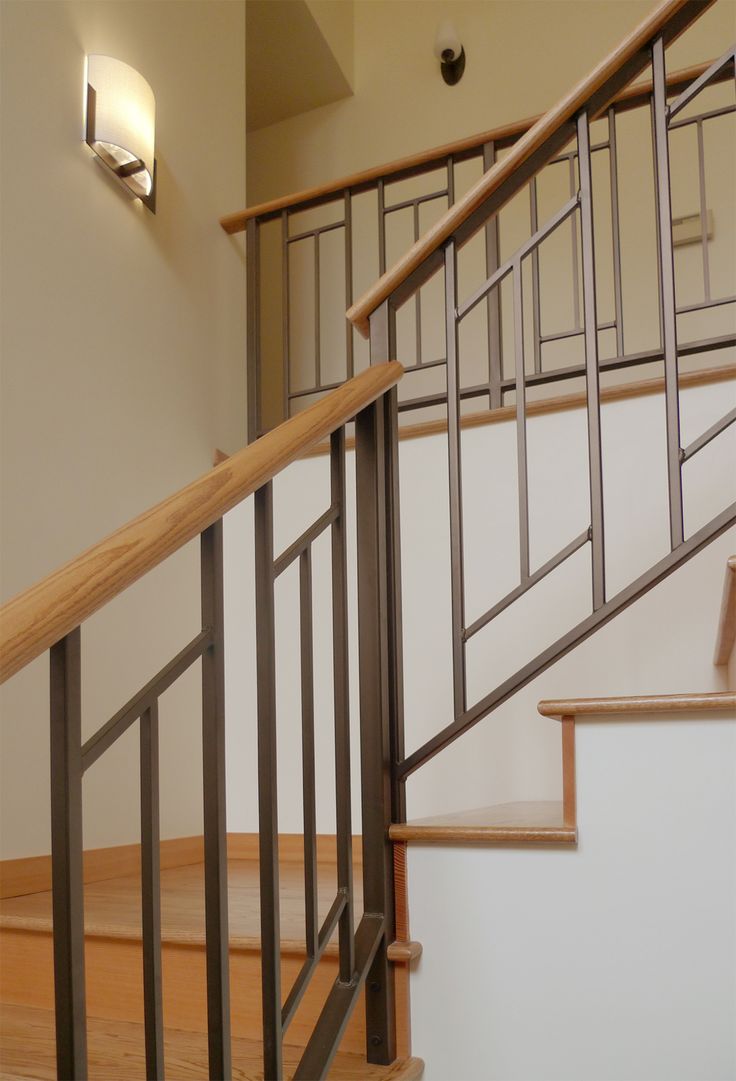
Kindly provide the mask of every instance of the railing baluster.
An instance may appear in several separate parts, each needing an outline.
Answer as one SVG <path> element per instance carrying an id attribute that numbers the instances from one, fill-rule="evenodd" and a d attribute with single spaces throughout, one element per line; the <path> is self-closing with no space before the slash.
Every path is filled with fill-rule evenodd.
<path id="1" fill-rule="evenodd" d="M 658 237 L 661 279 L 662 344 L 664 359 L 670 530 L 670 542 L 673 550 L 683 542 L 684 534 L 681 466 L 676 308 L 668 137 L 667 128 L 664 47 L 661 35 L 652 45 L 653 103 L 652 113 L 654 132 L 655 169 L 657 200 Z"/>
<path id="2" fill-rule="evenodd" d="M 317 949 L 318 923 L 318 900 L 316 830 L 315 743 L 314 720 L 314 701 L 312 579 L 311 545 L 302 552 L 299 560 L 300 602 L 300 649 L 302 728 L 303 816 L 306 951 L 309 958 L 315 957 Z"/>
<path id="3" fill-rule="evenodd" d="M 581 327 L 579 276 L 579 264 L 578 249 L 577 226 L 574 215 L 570 220 L 571 224 L 571 247 L 572 269 L 573 309 L 574 329 L 578 331 Z M 568 157 L 569 185 L 569 194 L 572 199 L 577 189 L 575 174 L 575 156 L 572 152 Z"/>
<path id="4" fill-rule="evenodd" d="M 458 348 L 457 301 L 457 267 L 455 245 L 452 241 L 445 247 L 445 315 L 446 337 L 449 493 L 452 595 L 452 634 L 454 711 L 457 718 L 466 708 L 465 652 L 463 638 L 465 619 L 461 460 L 460 385 Z"/>
<path id="5" fill-rule="evenodd" d="M 487 301 L 489 373 L 489 407 L 493 409 L 501 407 L 504 401 L 501 389 L 502 373 L 502 322 L 499 287 L 488 292 Z M 486 277 L 490 278 L 500 267 L 500 227 L 499 214 L 495 214 L 485 224 L 485 243 Z M 483 146 L 483 169 L 486 173 L 496 162 L 496 151 L 495 142 L 491 141 Z"/>
<path id="6" fill-rule="evenodd" d="M 697 125 L 698 159 L 699 169 L 699 198 L 702 254 L 704 289 L 704 300 L 707 304 L 711 299 L 710 273 L 708 239 L 707 205 L 705 172 L 705 153 L 704 144 L 703 121 L 698 118 Z"/>
<path id="7" fill-rule="evenodd" d="M 278 828 L 276 715 L 273 506 L 272 482 L 268 482 L 255 492 L 256 646 L 257 662 L 260 894 L 264 1077 L 265 1081 L 281 1081 L 283 1070 L 280 950 L 279 855 Z"/>
<path id="8" fill-rule="evenodd" d="M 619 201 L 618 165 L 616 123 L 616 109 L 612 106 L 608 109 L 609 160 L 613 269 L 616 343 L 616 356 L 621 357 L 625 356 L 623 313 L 621 264 L 621 239 Z"/>
<path id="9" fill-rule="evenodd" d="M 159 779 L 159 744 L 158 703 L 154 702 L 140 717 L 140 773 L 141 841 L 142 931 L 146 1072 L 147 1081 L 158 1081 L 164 1077 L 164 1054 L 161 955 L 160 870 Z"/>
<path id="10" fill-rule="evenodd" d="M 321 388 L 321 329 L 320 286 L 320 247 L 319 232 L 314 232 L 314 338 L 315 360 L 315 388 Z"/>
<path id="11" fill-rule="evenodd" d="M 258 220 L 254 218 L 248 221 L 246 228 L 246 282 L 247 304 L 246 374 L 247 388 L 247 438 L 249 443 L 254 441 L 260 435 L 262 422 L 261 409 L 261 364 L 260 345 L 261 341 L 260 322 L 260 228 Z"/>
<path id="12" fill-rule="evenodd" d="M 204 872 L 207 984 L 209 1068 L 211 1079 L 229 1078 L 231 1071 L 227 848 L 226 832 L 223 599 L 223 523 L 221 518 L 201 534 L 201 602 L 203 627 L 212 629 L 212 644 L 202 656 L 203 809 L 204 831 Z"/>
<path id="13" fill-rule="evenodd" d="M 418 289 L 415 294 L 415 323 L 416 345 L 416 365 L 422 365 L 422 342 L 421 289 Z M 415 243 L 419 238 L 419 204 L 416 200 L 413 205 L 413 232 Z"/>
<path id="14" fill-rule="evenodd" d="M 384 181 L 380 178 L 377 185 L 378 219 L 378 231 L 379 275 L 384 274 L 386 269 L 386 221 Z"/>
<path id="15" fill-rule="evenodd" d="M 605 603 L 605 566 L 600 404 L 596 288 L 592 195 L 592 176 L 588 116 L 584 111 L 578 118 L 577 132 L 580 181 L 580 209 L 583 276 L 584 328 L 588 434 L 591 522 L 592 597 L 594 612 Z"/>
<path id="16" fill-rule="evenodd" d="M 50 756 L 53 937 L 57 1072 L 60 1079 L 87 1079 L 87 1048 L 85 998 L 84 907 L 83 871 L 81 722 L 81 632 L 79 626 L 50 649 Z"/>
<path id="17" fill-rule="evenodd" d="M 291 386 L 290 309 L 290 246 L 288 242 L 289 225 L 288 218 L 288 212 L 285 208 L 281 214 L 281 241 L 282 289 L 282 418 L 286 419 L 290 416 Z"/>
<path id="18" fill-rule="evenodd" d="M 349 189 L 344 193 L 345 251 L 345 295 L 346 309 L 352 305 L 353 299 L 353 252 L 352 247 L 353 243 L 352 220 L 352 196 Z M 346 356 L 347 376 L 348 380 L 354 376 L 354 347 L 353 328 L 349 321 L 346 321 Z"/>
<path id="19" fill-rule="evenodd" d="M 384 916 L 383 931 L 366 979 L 366 1015 L 367 1059 L 371 1063 L 390 1064 L 396 1056 L 396 1038 L 394 972 L 387 956 L 387 947 L 394 930 L 392 846 L 388 840 L 388 828 L 391 822 L 390 697 L 387 633 L 387 557 L 384 418 L 383 404 L 379 399 L 356 417 L 356 472 L 359 650 L 364 912 Z"/>
<path id="20" fill-rule="evenodd" d="M 539 249 L 537 245 L 531 251 L 532 277 L 532 301 L 534 373 L 541 373 L 542 368 L 541 355 L 541 325 L 540 292 Z M 538 205 L 537 178 L 533 177 L 529 183 L 530 206 L 530 217 L 531 235 L 534 236 L 538 229 Z"/>
<path id="21" fill-rule="evenodd" d="M 513 278 L 516 397 L 517 474 L 518 480 L 519 554 L 520 582 L 524 583 L 529 577 L 530 569 L 529 513 L 526 415 L 526 384 L 524 338 L 523 285 L 521 260 L 514 261 Z"/>
<path id="22" fill-rule="evenodd" d="M 384 395 L 384 427 L 385 449 L 388 600 L 387 624 L 390 700 L 389 700 L 393 821 L 406 821 L 405 782 L 399 778 L 397 767 L 404 757 L 403 627 L 401 567 L 399 461 L 398 426 L 398 393 L 395 387 Z"/>
<path id="23" fill-rule="evenodd" d="M 349 667 L 348 644 L 346 516 L 345 447 L 345 429 L 340 427 L 331 437 L 331 501 L 338 509 L 338 515 L 332 525 L 332 596 L 336 803 L 337 867 L 338 889 L 344 892 L 346 901 L 339 923 L 339 954 L 340 980 L 347 984 L 352 978 L 355 966 L 354 943 L 352 824 L 350 762 Z"/>

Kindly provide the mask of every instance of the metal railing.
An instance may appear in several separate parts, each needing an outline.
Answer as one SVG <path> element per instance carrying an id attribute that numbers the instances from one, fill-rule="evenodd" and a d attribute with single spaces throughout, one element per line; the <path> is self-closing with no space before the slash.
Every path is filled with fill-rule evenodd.
<path id="1" fill-rule="evenodd" d="M 609 325 L 599 323 L 597 303 L 592 154 L 605 145 L 611 153 L 613 230 L 616 237 L 616 106 L 607 107 L 608 140 L 591 146 L 590 125 L 623 72 L 615 71 L 560 129 L 552 130 L 522 168 L 475 208 L 448 236 L 417 259 L 406 279 L 389 291 L 369 317 L 372 363 L 394 354 L 396 338 L 396 312 L 441 265 L 444 272 L 446 350 L 446 391 L 430 401 L 445 404 L 447 415 L 452 604 L 453 721 L 409 755 L 393 761 L 394 782 L 400 789 L 410 775 L 736 521 L 736 504 L 731 504 L 700 530 L 686 538 L 683 519 L 683 466 L 736 420 L 736 408 L 729 411 L 687 446 L 681 446 L 678 359 L 684 355 L 736 344 L 734 333 L 683 344 L 678 339 L 677 316 L 686 311 L 734 303 L 735 297 L 713 297 L 709 287 L 705 209 L 702 129 L 710 119 L 736 111 L 735 104 L 675 121 L 675 117 L 716 79 L 733 78 L 735 53 L 732 47 L 668 102 L 664 45 L 699 11 L 681 11 L 647 45 L 646 58 L 652 63 L 651 118 L 655 175 L 661 348 L 635 357 L 624 354 L 620 266 L 614 242 L 616 317 L 610 326 L 615 328 L 619 355 L 608 362 L 599 358 L 599 333 Z M 613 597 L 607 593 L 600 396 L 600 372 L 653 360 L 664 363 L 670 553 Z M 471 623 L 467 622 L 461 435 L 461 402 L 469 397 L 485 395 L 491 404 L 500 404 L 506 391 L 515 393 L 519 548 L 519 580 L 516 586 Z M 528 473 L 526 398 L 530 385 L 581 375 L 585 377 L 590 520 L 587 528 L 538 568 L 530 560 L 530 503 Z M 591 614 L 477 701 L 469 702 L 466 655 L 469 640 L 584 546 L 590 546 Z M 536 253 L 542 243 L 566 222 L 578 220 L 582 293 L 575 302 L 576 326 L 564 336 L 580 335 L 584 342 L 584 364 L 547 373 L 542 366 Z M 676 300 L 668 132 L 684 124 L 695 124 L 698 136 L 701 229 L 705 299 L 701 305 L 678 306 Z M 506 278 L 512 283 L 514 330 L 514 375 L 502 380 L 498 362 L 490 363 L 488 383 L 476 388 L 462 386 L 459 328 L 470 312 L 483 302 L 498 313 L 498 290 Z M 492 236 L 500 206 L 529 184 L 534 232 L 502 265 L 492 261 L 485 281 L 467 297 L 458 295 L 458 249 L 481 229 Z M 575 146 L 565 154 L 573 187 L 568 200 L 542 226 L 536 221 L 534 187 L 536 175 L 551 161 L 559 161 L 559 145 L 574 135 Z M 526 365 L 523 271 L 527 260 L 531 261 L 534 311 L 533 371 Z M 405 401 L 404 409 L 429 402 Z"/>
<path id="2" fill-rule="evenodd" d="M 454 206 L 457 166 L 479 159 L 485 173 L 530 130 L 530 121 L 485 134 L 484 141 L 460 144 L 455 152 L 443 147 L 436 156 L 390 166 L 381 175 L 356 176 L 322 191 L 254 208 L 227 229 L 246 229 L 249 309 L 247 359 L 250 439 L 270 426 L 262 414 L 267 381 L 279 382 L 280 412 L 272 421 L 282 419 L 356 374 L 356 332 L 348 323 L 342 351 L 330 342 L 330 379 L 323 378 L 323 326 L 353 304 L 354 262 L 366 249 L 366 239 L 353 225 L 355 199 L 369 192 L 374 199 L 378 274 L 387 270 L 388 227 L 393 214 L 410 213 L 413 241 L 420 240 L 420 209 L 431 205 Z M 577 144 L 547 158 L 542 165 L 517 176 L 514 192 L 528 188 L 529 241 L 508 260 L 501 263 L 503 215 L 500 209 L 487 218 L 480 232 L 488 283 L 462 306 L 463 317 L 482 301 L 485 305 L 485 343 L 475 342 L 474 370 L 482 347 L 486 354 L 486 378 L 460 382 L 460 400 L 498 409 L 516 389 L 515 359 L 506 357 L 500 285 L 515 257 L 531 263 L 531 367 L 525 371 L 528 388 L 586 377 L 586 365 L 550 363 L 546 353 L 554 343 L 585 337 L 580 289 L 584 270 L 577 207 L 580 189 L 578 178 L 579 151 Z M 599 333 L 608 332 L 616 339 L 613 355 L 598 359 L 598 371 L 609 372 L 663 361 L 663 347 L 627 351 L 622 273 L 622 230 L 619 189 L 619 115 L 634 110 L 653 113 L 655 89 L 652 81 L 621 93 L 605 109 L 606 136 L 589 143 L 588 154 L 608 156 L 606 176 L 609 187 L 613 318 L 595 322 Z M 678 316 L 736 303 L 736 295 L 714 296 L 709 263 L 704 130 L 716 119 L 736 112 L 734 103 L 674 119 L 705 87 L 732 79 L 733 49 L 714 63 L 668 76 L 664 92 L 671 100 L 668 131 L 693 126 L 697 133 L 698 212 L 704 288 L 703 300 L 676 306 Z M 432 354 L 433 336 L 423 320 L 421 288 L 408 287 L 414 320 L 402 327 L 402 357 L 411 352 L 399 404 L 400 413 L 445 405 L 446 389 L 412 391 L 412 377 L 442 376 L 448 357 Z M 545 332 L 541 304 L 545 284 L 539 257 L 540 244 L 565 222 L 569 225 L 569 265 L 563 270 L 572 288 L 572 325 Z M 569 201 L 546 225 L 539 225 L 539 176 L 554 167 L 565 167 Z M 291 346 L 295 331 L 295 297 L 308 297 L 312 359 L 295 358 Z M 344 278 L 337 280 L 321 267 L 321 239 L 337 230 L 342 236 Z M 690 356 L 735 346 L 736 334 L 726 333 L 679 342 L 679 356 Z M 267 276 L 261 238 L 268 223 L 278 224 L 278 273 Z M 431 190 L 404 199 L 391 196 L 395 186 L 425 174 L 438 177 Z M 291 222 L 320 207 L 331 207 L 336 216 L 326 223 L 294 229 Z M 262 312 L 259 292 L 266 280 L 270 296 L 271 310 Z M 312 250 L 295 271 L 295 247 Z M 407 287 L 401 288 L 400 303 L 407 301 Z M 266 338 L 271 349 L 265 367 Z M 575 135 L 573 124 L 562 135 Z M 654 185 L 661 200 L 661 185 Z"/>
<path id="3" fill-rule="evenodd" d="M 283 1077 L 282 1040 L 329 941 L 338 932 L 339 972 L 293 1076 L 311 1081 L 325 1076 L 366 979 L 367 1059 L 385 1065 L 396 1059 L 394 973 L 386 952 L 394 937 L 393 859 L 387 831 L 392 815 L 389 763 L 395 753 L 396 666 L 384 638 L 396 615 L 388 606 L 394 590 L 389 552 L 396 546 L 396 388 L 402 367 L 395 363 L 371 370 L 245 450 L 2 608 L 3 680 L 50 647 L 51 817 L 54 970 L 58 1077 L 87 1078 L 82 792 L 84 774 L 137 722 L 140 740 L 142 955 L 146 1077 L 164 1078 L 159 831 L 159 699 L 197 660 L 201 660 L 203 773 L 205 938 L 209 1077 L 221 1081 L 232 1076 L 230 1006 L 225 768 L 223 576 L 223 513 L 254 492 L 255 539 L 260 886 L 264 1077 L 276 1081 Z M 87 741 L 82 741 L 81 621 L 196 535 L 200 535 L 201 631 Z M 295 560 L 299 562 L 304 831 L 305 961 L 292 988 L 281 988 L 274 583 Z M 337 866 L 337 892 L 325 920 L 318 923 L 311 553 L 315 540 L 327 531 L 331 533 Z M 356 432 L 361 770 L 364 913 L 355 927 L 352 853 L 346 539 L 345 424 L 354 419 Z M 282 553 L 274 555 L 272 478 L 313 443 L 330 435 L 330 506 Z M 59 637 L 49 622 L 60 619 L 67 630 Z M 58 597 L 66 597 L 66 611 L 59 613 Z"/>

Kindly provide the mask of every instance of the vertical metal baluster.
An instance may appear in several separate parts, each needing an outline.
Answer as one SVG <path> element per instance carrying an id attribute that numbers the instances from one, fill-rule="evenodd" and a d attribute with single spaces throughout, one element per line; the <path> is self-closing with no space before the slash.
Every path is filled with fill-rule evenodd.
<path id="1" fill-rule="evenodd" d="M 580 211 L 583 271 L 584 331 L 585 351 L 589 466 L 591 519 L 592 565 L 592 588 L 593 610 L 597 610 L 605 601 L 605 569 L 602 464 L 597 314 L 592 192 L 592 176 L 588 116 L 584 111 L 578 118 L 577 133 L 580 180 Z"/>
<path id="2" fill-rule="evenodd" d="M 210 1078 L 222 1080 L 231 1076 L 227 852 L 226 825 L 224 685 L 223 576 L 223 524 L 221 518 L 201 534 L 201 603 L 203 628 L 212 628 L 212 643 L 202 656 L 203 809 L 204 829 L 204 875 L 209 1063 Z"/>
<path id="3" fill-rule="evenodd" d="M 452 595 L 452 634 L 454 709 L 456 719 L 464 712 L 466 707 L 465 649 L 463 640 L 465 613 L 461 457 L 460 402 L 460 383 L 458 349 L 456 254 L 454 241 L 450 241 L 445 248 L 445 311 L 446 333 L 448 443 L 451 559 Z"/>
<path id="4" fill-rule="evenodd" d="M 314 723 L 314 703 L 312 581 L 311 547 L 307 547 L 299 557 L 300 585 L 300 651 L 302 718 L 303 824 L 306 952 L 308 957 L 314 957 L 317 949 L 318 923 L 318 899 L 316 829 L 315 742 Z"/>
<path id="5" fill-rule="evenodd" d="M 344 196 L 345 245 L 345 295 L 346 309 L 352 305 L 353 299 L 353 272 L 352 209 L 352 198 L 350 190 L 346 189 Z M 346 319 L 346 356 L 347 376 L 348 380 L 354 376 L 354 350 L 353 327 Z"/>
<path id="6" fill-rule="evenodd" d="M 379 244 L 379 275 L 384 275 L 386 268 L 386 227 L 385 202 L 384 181 L 379 179 L 377 187 L 378 210 Z"/>
<path id="7" fill-rule="evenodd" d="M 664 323 L 662 294 L 662 249 L 660 231 L 659 196 L 657 173 L 656 125 L 655 120 L 654 99 L 653 94 L 650 100 L 650 112 L 652 147 L 652 155 L 654 186 L 656 241 L 657 277 L 657 307 L 659 323 L 660 345 L 664 349 Z"/>
<path id="8" fill-rule="evenodd" d="M 422 331 L 421 308 L 421 290 L 419 288 L 414 295 L 415 304 L 415 322 L 416 344 L 416 363 L 421 366 L 422 360 Z M 419 204 L 415 201 L 413 207 L 413 230 L 415 243 L 419 238 Z"/>
<path id="9" fill-rule="evenodd" d="M 616 109 L 612 106 L 608 109 L 609 157 L 609 166 L 610 188 L 614 292 L 616 344 L 617 358 L 625 355 L 622 292 L 619 193 L 616 124 Z"/>
<path id="10" fill-rule="evenodd" d="M 385 443 L 388 599 L 388 639 L 390 699 L 389 703 L 390 717 L 391 766 L 393 821 L 406 821 L 405 779 L 397 779 L 397 765 L 405 758 L 404 728 L 402 586 L 401 581 L 400 510 L 398 419 L 398 389 L 394 387 L 384 395 L 384 433 Z"/>
<path id="11" fill-rule="evenodd" d="M 707 206 L 705 172 L 705 157 L 703 123 L 702 119 L 697 119 L 697 126 L 699 181 L 700 217 L 704 291 L 704 299 L 707 304 L 711 299 L 711 294 L 709 260 L 708 237 Z"/>
<path id="12" fill-rule="evenodd" d="M 450 207 L 454 204 L 455 200 L 454 164 L 454 159 L 452 155 L 450 155 L 447 160 L 447 177 L 448 207 Z"/>
<path id="13" fill-rule="evenodd" d="M 281 1081 L 283 1073 L 280 956 L 279 852 L 278 831 L 276 709 L 273 517 L 272 482 L 268 482 L 255 492 L 256 646 L 257 664 L 259 816 L 260 893 L 264 1076 L 265 1081 Z"/>
<path id="14" fill-rule="evenodd" d="M 530 569 L 528 478 L 526 422 L 526 397 L 523 310 L 523 286 L 521 260 L 515 259 L 513 268 L 516 399 L 517 465 L 518 483 L 519 549 L 520 580 L 522 584 L 529 578 Z"/>
<path id="15" fill-rule="evenodd" d="M 392 844 L 388 841 L 388 830 L 391 820 L 391 764 L 390 760 L 387 583 L 384 416 L 383 403 L 379 400 L 362 411 L 356 418 L 356 472 L 358 609 L 359 649 L 364 911 L 383 914 L 385 918 L 385 931 L 366 979 L 366 1029 L 368 1062 L 389 1065 L 396 1057 L 395 993 L 393 966 L 388 962 L 387 947 L 394 933 Z"/>
<path id="16" fill-rule="evenodd" d="M 374 365 L 394 359 L 396 330 L 395 325 L 395 313 L 390 307 L 390 302 L 386 299 L 371 316 L 369 322 L 370 348 L 370 364 Z"/>
<path id="17" fill-rule="evenodd" d="M 79 626 L 50 649 L 50 759 L 53 938 L 57 1077 L 73 1081 L 87 1078 L 87 1052 L 85 984 L 82 798 L 81 717 L 81 633 Z"/>
<path id="18" fill-rule="evenodd" d="M 250 219 L 246 226 L 246 285 L 247 307 L 246 371 L 247 385 L 247 439 L 250 444 L 261 434 L 261 370 L 260 335 L 260 225 L 257 219 Z"/>
<path id="19" fill-rule="evenodd" d="M 314 311 L 315 385 L 318 389 L 322 386 L 321 376 L 321 332 L 320 289 L 320 259 L 319 234 L 317 231 L 314 235 Z"/>
<path id="20" fill-rule="evenodd" d="M 349 665 L 348 642 L 346 519 L 345 429 L 341 428 L 332 434 L 330 443 L 331 489 L 331 503 L 340 511 L 331 528 L 334 708 L 335 740 L 337 865 L 338 889 L 344 892 L 347 902 L 339 922 L 339 953 L 340 981 L 347 983 L 352 979 L 355 966 L 354 947 L 351 781 L 350 765 Z"/>
<path id="21" fill-rule="evenodd" d="M 666 90 L 663 40 L 660 36 L 652 46 L 654 139 L 655 143 L 655 171 L 657 187 L 658 234 L 661 271 L 661 293 L 667 439 L 667 453 L 671 547 L 674 551 L 682 542 L 684 537 L 681 464 L 676 308 L 669 158 L 666 107 Z"/>
<path id="22" fill-rule="evenodd" d="M 288 238 L 289 227 L 288 220 L 288 212 L 285 208 L 281 214 L 282 274 L 282 407 L 283 419 L 287 419 L 290 415 L 291 375 L 290 344 L 290 256 Z"/>
<path id="23" fill-rule="evenodd" d="M 532 274 L 532 300 L 534 372 L 540 374 L 542 370 L 541 353 L 541 323 L 540 300 L 539 251 L 537 246 L 531 252 Z M 538 228 L 538 214 L 537 181 L 534 176 L 529 183 L 530 205 L 530 217 L 531 235 L 535 234 Z"/>
<path id="24" fill-rule="evenodd" d="M 502 371 L 502 320 L 500 300 L 500 285 L 490 291 L 487 298 L 489 373 L 489 405 L 491 409 L 500 407 L 504 402 L 501 389 Z M 500 266 L 500 227 L 499 214 L 494 214 L 485 225 L 485 252 L 487 277 L 491 277 Z M 486 173 L 496 163 L 496 153 L 495 142 L 491 141 L 483 146 L 483 168 Z"/>
<path id="25" fill-rule="evenodd" d="M 574 330 L 581 329 L 578 247 L 576 218 L 573 214 L 570 219 L 571 229 L 571 238 L 573 302 Z M 569 190 L 570 198 L 574 196 L 577 189 L 575 174 L 575 154 L 571 153 L 568 157 L 569 171 Z"/>
<path id="26" fill-rule="evenodd" d="M 164 1077 L 164 1057 L 161 948 L 159 783 L 159 736 L 158 705 L 157 701 L 142 714 L 139 723 L 140 763 L 142 926 L 146 1073 L 147 1081 L 158 1081 Z"/>

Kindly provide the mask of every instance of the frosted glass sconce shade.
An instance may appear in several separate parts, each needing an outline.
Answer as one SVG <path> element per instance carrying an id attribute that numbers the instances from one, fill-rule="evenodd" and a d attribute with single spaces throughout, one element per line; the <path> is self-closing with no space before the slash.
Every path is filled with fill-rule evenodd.
<path id="1" fill-rule="evenodd" d="M 155 100 L 151 88 L 143 76 L 122 61 L 103 55 L 89 55 L 87 59 L 87 99 L 86 142 L 134 196 L 141 199 L 151 210 L 155 210 Z"/>

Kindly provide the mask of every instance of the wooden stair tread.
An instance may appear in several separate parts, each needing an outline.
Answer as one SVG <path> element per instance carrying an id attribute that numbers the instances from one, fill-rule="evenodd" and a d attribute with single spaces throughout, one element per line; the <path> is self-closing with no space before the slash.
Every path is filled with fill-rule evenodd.
<path id="1" fill-rule="evenodd" d="M 52 1081 L 56 1076 L 53 1012 L 47 1010 L 1 1004 L 0 1009 L 0 1042 L 2 1046 L 0 1077 L 7 1081 L 17 1078 Z M 143 1081 L 145 1074 L 143 1024 L 90 1018 L 88 1022 L 89 1081 Z M 165 1074 L 169 1081 L 203 1079 L 207 1077 L 207 1034 L 165 1029 Z M 360 1055 L 338 1051 L 328 1076 L 333 1081 L 414 1081 L 422 1076 L 423 1062 L 415 1058 L 401 1059 L 387 1067 L 369 1065 Z M 262 1049 L 260 1042 L 239 1037 L 232 1040 L 233 1081 L 263 1081 Z M 301 1049 L 284 1045 L 285 1077 L 291 1077 L 300 1057 Z"/>
<path id="2" fill-rule="evenodd" d="M 577 829 L 564 823 L 562 801 L 527 801 L 501 804 L 410 821 L 406 823 L 394 824 L 389 829 L 389 837 L 395 841 L 418 841 L 428 843 L 527 844 L 553 843 L 574 844 L 577 839 Z"/>
<path id="3" fill-rule="evenodd" d="M 202 863 L 161 870 L 162 941 L 184 945 L 204 945 L 204 900 Z M 139 940 L 141 936 L 140 897 L 140 876 L 134 875 L 85 884 L 85 931 L 88 936 Z M 228 863 L 230 934 L 230 949 L 260 951 L 260 921 L 258 861 L 230 859 Z M 305 949 L 304 926 L 304 885 L 302 864 L 286 861 L 280 866 L 282 953 L 303 953 Z M 45 932 L 52 931 L 52 903 L 50 890 L 0 900 L 0 927 Z M 321 919 L 327 914 L 337 889 L 335 864 L 319 863 L 319 908 Z M 361 876 L 355 875 L 356 915 L 362 911 Z M 330 943 L 325 951 L 328 955 L 338 949 L 335 943 Z"/>

